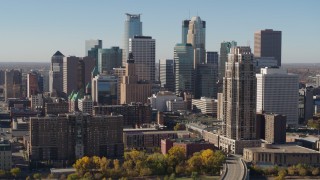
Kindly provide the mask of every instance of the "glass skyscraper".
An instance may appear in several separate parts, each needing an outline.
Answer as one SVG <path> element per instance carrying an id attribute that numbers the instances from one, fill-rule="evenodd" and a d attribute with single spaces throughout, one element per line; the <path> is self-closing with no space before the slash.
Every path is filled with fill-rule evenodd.
<path id="1" fill-rule="evenodd" d="M 126 13 L 126 19 L 124 24 L 125 26 L 123 44 L 123 52 L 122 65 L 125 66 L 129 52 L 129 39 L 134 37 L 135 36 L 142 36 L 142 23 L 140 20 L 140 14 L 132 14 Z"/>
<path id="2" fill-rule="evenodd" d="M 194 50 L 191 44 L 184 44 L 180 43 L 182 44 L 177 44 L 174 48 L 174 61 L 175 67 L 174 65 L 175 79 L 175 91 L 178 95 L 181 92 L 193 92 L 194 90 L 194 73 L 193 64 L 194 54 Z"/>
<path id="3" fill-rule="evenodd" d="M 108 49 L 99 49 L 98 52 L 98 69 L 99 73 L 104 73 L 102 72 L 109 73 L 115 68 L 121 67 L 122 61 L 122 49 L 121 49 L 118 47 L 112 47 Z"/>

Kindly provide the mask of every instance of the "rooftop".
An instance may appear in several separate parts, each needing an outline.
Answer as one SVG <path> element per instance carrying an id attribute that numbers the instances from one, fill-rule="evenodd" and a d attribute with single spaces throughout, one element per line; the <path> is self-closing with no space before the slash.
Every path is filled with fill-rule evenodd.
<path id="1" fill-rule="evenodd" d="M 273 146 L 266 148 L 268 147 L 259 147 L 245 148 L 243 149 L 247 149 L 253 152 L 260 152 L 277 153 L 312 153 L 318 153 L 320 152 L 311 149 L 305 148 L 301 146 L 299 146 L 295 144 L 285 144 L 281 145 L 271 145 Z"/>

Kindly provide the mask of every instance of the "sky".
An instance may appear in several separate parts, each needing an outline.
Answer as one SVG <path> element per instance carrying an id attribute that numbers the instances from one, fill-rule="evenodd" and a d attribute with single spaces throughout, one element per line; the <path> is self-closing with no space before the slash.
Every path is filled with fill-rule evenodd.
<path id="1" fill-rule="evenodd" d="M 320 39 L 320 0 L 245 0 L 241 1 L 237 0 L 157 0 L 48 0 L 30 0 L 28 1 L 0 1 L 0 62 L 50 62 L 51 56 L 59 49 L 64 55 L 85 56 L 85 40 L 92 39 L 103 39 L 103 48 L 108 48 L 112 46 L 122 46 L 124 29 L 125 13 L 140 13 L 143 24 L 143 35 L 152 36 L 156 41 L 156 59 L 173 58 L 173 49 L 176 43 L 181 43 L 181 29 L 182 21 L 198 15 L 201 19 L 206 21 L 206 51 L 219 51 L 220 42 L 234 40 L 240 45 L 250 45 L 253 52 L 254 42 L 254 32 L 263 29 L 272 29 L 282 31 L 282 63 L 320 63 L 318 52 Z"/>

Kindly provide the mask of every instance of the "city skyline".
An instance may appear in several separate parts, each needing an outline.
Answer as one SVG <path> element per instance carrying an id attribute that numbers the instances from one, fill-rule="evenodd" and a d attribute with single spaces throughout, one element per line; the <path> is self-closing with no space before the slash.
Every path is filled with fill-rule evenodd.
<path id="1" fill-rule="evenodd" d="M 318 62 L 316 54 L 317 43 L 320 39 L 317 33 L 320 29 L 319 23 L 315 23 L 320 14 L 317 10 L 320 2 L 314 0 L 307 3 L 287 0 L 281 1 L 272 0 L 267 2 L 246 1 L 242 2 L 215 2 L 203 1 L 195 6 L 190 1 L 158 2 L 139 1 L 139 3 L 127 1 L 124 7 L 123 2 L 111 1 L 94 4 L 85 1 L 53 2 L 30 2 L 26 3 L 16 2 L 1 2 L 0 11 L 3 18 L 0 21 L 3 26 L 0 30 L 1 37 L 0 46 L 2 50 L 0 57 L 0 62 L 22 61 L 27 62 L 50 62 L 51 55 L 58 50 L 65 55 L 84 56 L 85 40 L 94 39 L 103 39 L 103 47 L 119 46 L 122 48 L 124 31 L 125 13 L 141 14 L 141 21 L 143 25 L 143 34 L 152 36 L 156 41 L 156 60 L 163 59 L 172 59 L 174 54 L 173 50 L 176 43 L 181 42 L 181 25 L 182 21 L 198 15 L 206 21 L 206 51 L 219 51 L 221 41 L 237 41 L 239 45 L 249 45 L 254 48 L 254 32 L 265 29 L 272 29 L 282 31 L 282 59 L 283 63 L 292 63 L 307 62 L 314 63 Z M 179 6 L 179 11 L 175 8 Z"/>

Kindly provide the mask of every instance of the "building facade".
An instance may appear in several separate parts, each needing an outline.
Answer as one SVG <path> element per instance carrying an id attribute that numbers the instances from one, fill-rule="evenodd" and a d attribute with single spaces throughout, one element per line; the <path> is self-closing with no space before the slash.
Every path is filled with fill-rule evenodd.
<path id="1" fill-rule="evenodd" d="M 112 73 L 110 72 L 114 69 L 112 68 L 117 68 L 122 66 L 122 49 L 121 49 L 118 47 L 112 47 L 108 49 L 99 49 L 98 52 L 98 69 L 99 73 Z"/>
<path id="2" fill-rule="evenodd" d="M 175 90 L 176 94 L 180 94 L 182 92 L 194 92 L 194 70 L 193 65 L 194 53 L 193 48 L 191 44 L 176 44 L 175 48 L 174 49 L 174 62 L 175 82 Z"/>
<path id="3" fill-rule="evenodd" d="M 53 93 L 54 91 L 58 96 L 62 96 L 63 88 L 63 61 L 64 55 L 59 51 L 58 51 L 52 56 L 51 61 L 49 75 L 49 92 Z"/>
<path id="4" fill-rule="evenodd" d="M 126 71 L 126 75 L 123 77 L 120 88 L 121 89 L 120 98 L 120 104 L 128 104 L 132 102 L 136 102 L 147 103 L 148 97 L 152 95 L 152 84 L 148 81 L 142 81 L 138 79 L 138 75 L 136 73 L 136 69 L 135 58 L 134 58 L 132 53 L 129 54 L 129 59 L 127 60 Z"/>
<path id="5" fill-rule="evenodd" d="M 282 38 L 282 32 L 280 31 L 275 31 L 271 29 L 264 29 L 266 30 L 261 30 L 254 33 L 254 56 L 257 57 L 273 57 L 277 60 L 277 64 L 280 68 L 281 64 L 281 60 Z"/>
<path id="6" fill-rule="evenodd" d="M 5 73 L 4 93 L 5 100 L 8 100 L 8 98 L 18 98 L 22 97 L 22 74 L 21 70 L 17 70 L 11 69 L 13 70 L 6 70 Z"/>
<path id="7" fill-rule="evenodd" d="M 132 14 L 126 13 L 126 19 L 124 25 L 124 32 L 123 47 L 123 51 L 122 66 L 125 66 L 128 58 L 129 50 L 129 39 L 134 37 L 135 36 L 142 36 L 142 23 L 140 20 L 140 18 L 141 14 Z"/>
<path id="8" fill-rule="evenodd" d="M 287 124 L 290 126 L 298 126 L 298 110 L 299 88 L 299 84 L 298 75 L 287 73 L 284 69 L 274 68 L 262 68 L 260 74 L 256 74 L 257 80 L 257 105 L 256 109 L 258 113 L 264 112 L 267 113 L 274 113 L 284 115 L 287 117 Z"/>
<path id="9" fill-rule="evenodd" d="M 265 114 L 265 139 L 268 143 L 273 144 L 285 144 L 286 142 L 286 116 L 281 115 L 277 114 Z"/>
<path id="10" fill-rule="evenodd" d="M 159 64 L 159 74 L 160 78 L 161 86 L 162 87 L 168 91 L 170 91 L 174 92 L 175 90 L 175 85 L 174 64 L 174 60 L 170 59 L 160 59 Z"/>
<path id="11" fill-rule="evenodd" d="M 142 81 L 155 82 L 155 52 L 156 47 L 155 40 L 150 36 L 133 36 L 135 37 L 129 39 L 129 53 L 133 53 L 134 57 L 136 69 L 135 70 L 139 81 Z"/>
<path id="12" fill-rule="evenodd" d="M 111 75 L 107 75 L 99 74 L 92 79 L 92 84 L 91 82 L 92 87 L 91 91 L 92 97 L 94 104 L 105 105 L 114 105 L 118 103 L 118 97 L 119 99 L 118 92 L 118 78 L 115 76 Z"/>

